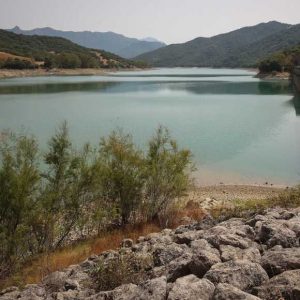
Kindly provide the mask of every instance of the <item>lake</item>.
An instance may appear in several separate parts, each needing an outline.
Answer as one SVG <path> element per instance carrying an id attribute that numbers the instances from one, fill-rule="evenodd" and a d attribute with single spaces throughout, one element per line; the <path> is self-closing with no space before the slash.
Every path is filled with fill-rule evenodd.
<path id="1" fill-rule="evenodd" d="M 261 184 L 265 182 L 283 185 L 292 185 L 300 182 L 300 100 L 293 96 L 292 88 L 287 81 L 265 81 L 254 78 L 255 73 L 247 70 L 210 69 L 198 68 L 174 68 L 112 73 L 108 76 L 88 76 L 17 78 L 0 80 L 0 131 L 5 129 L 37 135 L 42 149 L 57 125 L 67 120 L 74 143 L 80 145 L 87 141 L 97 144 L 100 137 L 119 127 L 132 134 L 136 143 L 143 147 L 159 124 L 168 127 L 181 146 L 191 149 L 198 169 L 194 176 L 201 185 L 224 183 L 229 184 Z"/>

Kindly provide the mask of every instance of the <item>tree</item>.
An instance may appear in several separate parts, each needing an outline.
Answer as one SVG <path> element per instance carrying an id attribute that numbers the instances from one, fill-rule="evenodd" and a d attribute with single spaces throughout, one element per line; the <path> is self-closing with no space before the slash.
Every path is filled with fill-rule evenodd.
<path id="1" fill-rule="evenodd" d="M 100 143 L 99 160 L 103 173 L 102 178 L 103 198 L 113 203 L 117 208 L 120 214 L 122 224 L 128 223 L 130 218 L 134 218 L 134 217 L 141 202 L 144 183 L 143 171 L 144 163 L 143 157 L 141 152 L 137 150 L 132 141 L 132 136 L 123 134 L 121 131 L 114 131 L 106 138 L 102 138 Z"/>
<path id="2" fill-rule="evenodd" d="M 38 148 L 37 144 L 34 138 L 29 138 L 21 136 L 10 135 L 5 141 L 1 143 L 0 154 L 1 158 L 0 177 L 0 236 L 1 240 L 0 245 L 0 262 L 2 265 L 0 272 L 9 268 L 12 264 L 16 264 L 21 257 L 25 257 L 34 253 L 34 241 L 31 236 L 31 228 L 32 222 L 35 218 L 35 208 L 37 204 L 37 198 L 39 190 L 39 179 L 40 179 L 37 162 Z M 2 267 L 4 263 L 7 267 Z"/>
<path id="3" fill-rule="evenodd" d="M 146 176 L 145 199 L 147 206 L 146 210 L 149 218 L 152 219 L 158 217 L 159 213 L 165 211 L 166 209 L 176 198 L 181 196 L 187 189 L 190 183 L 189 173 L 193 168 L 191 161 L 191 152 L 185 149 L 179 150 L 177 142 L 170 137 L 169 131 L 165 128 L 160 126 L 153 137 L 149 142 L 148 151 L 146 158 Z"/>
<path id="4" fill-rule="evenodd" d="M 89 146 L 85 146 L 81 154 L 74 151 L 70 140 L 66 123 L 64 122 L 57 131 L 55 135 L 49 140 L 49 149 L 44 158 L 45 162 L 48 167 L 48 172 L 44 174 L 44 178 L 47 180 L 45 189 L 42 198 L 44 202 L 44 206 L 48 229 L 47 237 L 48 237 L 47 248 L 56 248 L 63 244 L 66 238 L 75 227 L 79 221 L 83 213 L 83 208 L 93 196 L 92 190 L 94 177 L 91 171 L 93 169 L 88 163 L 90 151 Z"/>

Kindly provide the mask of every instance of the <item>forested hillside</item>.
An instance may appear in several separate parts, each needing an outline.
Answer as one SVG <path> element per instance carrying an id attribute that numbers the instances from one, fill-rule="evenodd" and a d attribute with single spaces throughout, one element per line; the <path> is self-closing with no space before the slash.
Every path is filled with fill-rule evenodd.
<path id="1" fill-rule="evenodd" d="M 251 67 L 256 66 L 258 61 L 273 53 L 298 44 L 300 41 L 300 25 L 294 25 L 294 26 L 273 21 L 274 22 L 262 23 L 255 26 L 242 28 L 228 33 L 222 34 L 209 38 L 200 37 L 186 43 L 170 45 L 166 47 L 145 54 L 137 57 L 136 59 L 145 61 L 155 66 L 174 67 L 180 66 L 191 67 Z"/>
<path id="2" fill-rule="evenodd" d="M 0 52 L 4 53 L 0 62 L 0 66 L 7 68 L 34 68 L 40 66 L 44 66 L 48 68 L 56 67 L 61 68 L 128 68 L 139 65 L 138 63 L 130 61 L 108 52 L 104 51 L 89 49 L 78 45 L 66 39 L 57 37 L 37 36 L 28 36 L 17 34 L 3 30 L 0 30 Z M 9 54 L 25 57 L 25 59 L 15 58 L 9 57 Z"/>

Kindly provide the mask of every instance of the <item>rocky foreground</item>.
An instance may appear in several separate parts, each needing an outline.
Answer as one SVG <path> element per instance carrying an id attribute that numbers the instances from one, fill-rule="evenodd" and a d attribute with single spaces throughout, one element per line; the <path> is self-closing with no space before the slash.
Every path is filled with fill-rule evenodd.
<path id="1" fill-rule="evenodd" d="M 193 299 L 209 300 L 242 299 L 248 300 L 263 299 L 269 300 L 284 299 L 295 300 L 300 298 L 300 250 L 299 246 L 300 228 L 300 208 L 287 210 L 281 209 L 268 210 L 262 215 L 258 214 L 248 219 L 233 218 L 217 224 L 209 215 L 200 223 L 181 226 L 175 230 L 166 229 L 161 232 L 139 238 L 137 243 L 133 244 L 132 240 L 124 240 L 119 251 L 108 251 L 98 256 L 93 256 L 80 264 L 71 266 L 60 272 L 53 273 L 48 276 L 39 284 L 28 285 L 22 290 L 12 287 L 1 292 L 0 299 L 30 299 L 34 300 L 47 299 L 67 300 L 76 299 L 103 300 L 138 299 L 176 300 Z M 123 284 L 110 291 L 99 291 L 99 277 L 95 280 L 95 271 L 99 267 L 99 263 L 107 265 L 124 255 L 130 257 L 147 257 L 151 259 L 147 269 L 137 284 Z M 115 265 L 115 272 L 119 274 L 119 267 Z M 104 271 L 100 276 L 104 277 L 108 275 Z"/>

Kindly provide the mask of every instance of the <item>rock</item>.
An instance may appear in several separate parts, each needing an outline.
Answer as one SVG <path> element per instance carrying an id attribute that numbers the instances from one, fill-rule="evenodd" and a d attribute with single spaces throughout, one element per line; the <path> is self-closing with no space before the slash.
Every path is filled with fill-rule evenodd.
<path id="1" fill-rule="evenodd" d="M 139 286 L 132 284 L 121 285 L 112 291 L 102 292 L 98 294 L 86 299 L 91 300 L 138 300 L 136 299 L 143 300 L 153 300 L 151 299 L 160 300 L 165 300 L 167 296 L 167 286 L 166 277 L 162 277 L 150 280 L 149 280 Z"/>
<path id="2" fill-rule="evenodd" d="M 218 236 L 212 235 L 206 238 L 209 243 L 211 243 L 214 247 L 219 248 L 220 248 L 220 245 L 229 245 L 235 247 L 237 247 L 243 249 L 249 248 L 252 244 L 252 241 L 248 239 L 235 234 L 227 233 L 226 234 L 222 234 Z"/>
<path id="3" fill-rule="evenodd" d="M 266 252 L 262 257 L 261 263 L 262 267 L 266 270 L 269 276 L 272 277 L 285 271 L 290 270 L 296 269 L 300 269 L 300 248 L 286 248 L 282 249 L 276 250 L 271 249 L 271 250 Z"/>
<path id="4" fill-rule="evenodd" d="M 68 279 L 67 279 L 64 284 L 64 287 L 66 291 L 71 290 L 79 290 L 79 284 L 76 280 Z"/>
<path id="5" fill-rule="evenodd" d="M 167 245 L 163 244 L 158 244 L 153 247 L 153 257 L 154 265 L 156 266 L 160 266 L 165 265 L 169 263 L 173 260 L 179 257 L 188 251 L 188 247 L 185 245 L 179 245 L 175 243 L 172 243 Z"/>
<path id="6" fill-rule="evenodd" d="M 248 261 L 242 260 L 237 260 L 233 261 L 227 261 L 229 262 L 214 264 L 204 277 L 214 283 L 226 283 L 231 284 L 240 289 L 244 291 L 248 291 L 253 287 L 261 285 L 264 281 L 268 280 L 268 276 L 266 272 L 259 264 Z"/>
<path id="7" fill-rule="evenodd" d="M 147 281 L 139 286 L 139 292 L 136 299 L 145 300 L 150 300 L 154 299 L 161 300 L 165 300 L 167 296 L 167 281 L 165 276 L 162 276 L 162 277 L 150 280 Z"/>
<path id="8" fill-rule="evenodd" d="M 13 286 L 8 288 L 7 288 L 1 291 L 0 292 L 0 299 L 3 300 L 10 300 L 19 299 L 21 295 L 21 293 L 19 289 L 17 287 Z"/>
<path id="9" fill-rule="evenodd" d="M 123 239 L 121 243 L 121 247 L 124 248 L 131 248 L 133 245 L 133 240 L 131 239 Z"/>
<path id="10" fill-rule="evenodd" d="M 200 279 L 193 275 L 189 275 L 184 277 L 178 278 L 171 289 L 168 295 L 168 300 L 210 300 L 214 292 L 214 286 L 209 280 L 205 279 Z"/>
<path id="11" fill-rule="evenodd" d="M 202 239 L 203 240 L 197 240 L 192 242 L 191 247 L 193 254 L 192 259 L 189 265 L 191 272 L 199 277 L 203 277 L 208 270 L 215 264 L 221 262 L 220 255 L 219 251 L 216 249 L 210 246 L 210 245 L 207 241 Z"/>
<path id="12" fill-rule="evenodd" d="M 291 300 L 295 300 L 299 299 L 300 292 L 299 294 L 300 288 L 300 270 L 292 270 L 290 271 L 286 271 L 280 274 L 275 276 L 261 286 L 254 289 L 254 293 L 259 297 L 265 300 L 284 299 Z"/>
<path id="13" fill-rule="evenodd" d="M 64 285 L 67 279 L 67 277 L 66 273 L 57 271 L 52 273 L 51 274 L 44 278 L 43 283 L 44 284 L 47 291 L 52 293 L 54 292 L 63 291 L 64 289 Z"/>
<path id="14" fill-rule="evenodd" d="M 230 284 L 221 283 L 217 285 L 212 299 L 215 300 L 259 300 L 261 299 L 257 297 L 242 291 L 239 289 Z"/>
<path id="15" fill-rule="evenodd" d="M 295 247 L 299 246 L 299 238 L 298 240 L 295 232 L 288 228 L 286 221 L 280 220 L 274 220 L 271 222 L 264 222 L 257 225 L 257 234 L 256 239 L 260 242 L 266 244 L 270 248 L 276 245 L 281 245 L 285 248 Z"/>
<path id="16" fill-rule="evenodd" d="M 175 235 L 174 240 L 175 242 L 179 244 L 183 244 L 190 245 L 191 242 L 193 241 L 201 238 L 201 231 L 188 231 L 183 233 Z"/>
<path id="17" fill-rule="evenodd" d="M 258 249 L 254 247 L 251 247 L 246 249 L 242 249 L 228 245 L 220 245 L 221 258 L 223 262 L 225 262 L 231 260 L 247 260 L 252 262 L 259 263 L 261 258 L 261 257 L 260 253 Z"/>
<path id="18" fill-rule="evenodd" d="M 192 254 L 190 253 L 186 253 L 171 262 L 167 267 L 167 281 L 170 282 L 174 282 L 177 278 L 185 276 L 190 274 L 190 267 L 189 267 L 192 260 Z"/>

